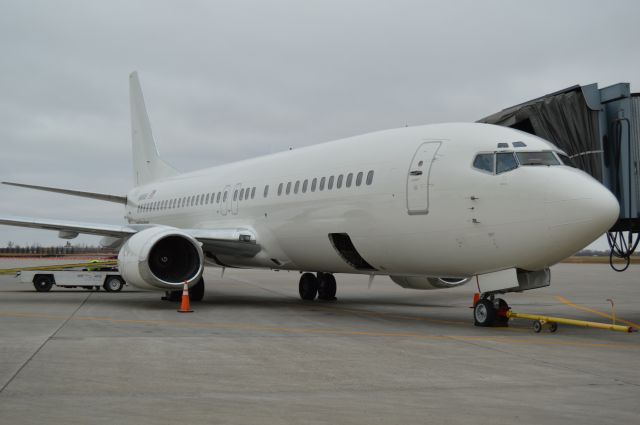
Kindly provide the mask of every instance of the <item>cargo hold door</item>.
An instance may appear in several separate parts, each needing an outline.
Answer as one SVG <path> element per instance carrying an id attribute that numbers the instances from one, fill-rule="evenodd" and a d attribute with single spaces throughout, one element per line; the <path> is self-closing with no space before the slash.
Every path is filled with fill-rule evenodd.
<path id="1" fill-rule="evenodd" d="M 436 154 L 442 142 L 434 141 L 423 143 L 419 146 L 412 159 L 408 173 L 407 180 L 407 206 L 408 214 L 412 215 L 417 214 L 427 214 L 429 207 L 429 180 L 431 168 Z"/>

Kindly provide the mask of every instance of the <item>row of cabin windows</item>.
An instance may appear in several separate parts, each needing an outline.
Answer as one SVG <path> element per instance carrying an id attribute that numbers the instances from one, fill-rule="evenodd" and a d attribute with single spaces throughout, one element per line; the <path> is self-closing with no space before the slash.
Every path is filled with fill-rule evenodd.
<path id="1" fill-rule="evenodd" d="M 283 192 L 288 196 L 293 191 L 294 194 L 300 193 L 313 192 L 326 190 L 333 190 L 335 181 L 335 188 L 338 189 L 342 188 L 344 181 L 344 186 L 348 188 L 352 186 L 358 187 L 362 185 L 364 177 L 364 172 L 358 172 L 355 176 L 355 182 L 354 179 L 354 173 L 348 173 L 346 177 L 342 174 L 338 175 L 337 178 L 334 176 L 309 179 L 295 181 L 295 183 L 291 182 L 283 183 L 278 184 L 277 196 L 281 196 Z M 373 181 L 374 171 L 370 170 L 367 174 L 366 179 L 364 182 L 367 185 L 371 185 Z"/>
<path id="2" fill-rule="evenodd" d="M 320 191 L 333 189 L 335 181 L 335 189 L 341 189 L 344 181 L 344 186 L 348 188 L 352 186 L 360 187 L 363 183 L 363 178 L 366 185 L 373 184 L 374 170 L 369 170 L 365 180 L 363 172 L 358 172 L 355 176 L 354 182 L 354 173 L 347 173 L 346 178 L 341 174 L 335 178 L 334 176 L 309 179 L 294 182 L 288 182 L 286 185 L 285 194 L 290 194 L 293 186 L 293 194 L 302 193 Z M 225 191 L 189 196 L 191 197 L 176 198 L 168 200 L 156 201 L 144 204 L 137 207 L 137 212 L 141 213 L 144 212 L 155 211 L 212 204 L 217 204 L 226 202 L 229 195 L 229 191 Z M 249 187 L 247 188 L 235 189 L 233 195 L 233 201 L 238 201 L 254 199 L 256 192 L 256 187 Z M 277 190 L 278 197 L 283 194 L 284 183 L 280 183 Z M 265 185 L 263 193 L 264 198 L 268 197 L 269 185 Z"/>
<path id="3" fill-rule="evenodd" d="M 212 204 L 221 202 L 226 202 L 229 193 L 227 192 L 216 192 L 191 196 L 189 197 L 178 198 L 167 200 L 151 202 L 137 207 L 137 212 L 143 212 L 165 210 L 170 209 Z M 234 193 L 234 200 L 246 200 L 255 198 L 256 187 L 250 187 L 248 188 L 242 188 L 239 193 L 237 189 Z"/>

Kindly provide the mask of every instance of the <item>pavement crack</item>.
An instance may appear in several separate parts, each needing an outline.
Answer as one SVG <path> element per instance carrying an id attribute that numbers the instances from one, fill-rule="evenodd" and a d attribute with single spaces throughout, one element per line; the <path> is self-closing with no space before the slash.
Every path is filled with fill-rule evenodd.
<path id="1" fill-rule="evenodd" d="M 45 339 L 31 355 L 4 384 L 0 389 L 0 394 L 2 394 L 6 388 L 10 385 L 21 372 L 35 357 L 44 347 L 47 343 L 53 339 L 55 339 L 57 335 L 67 324 L 85 304 L 93 293 L 89 293 L 82 301 L 64 321 Z"/>

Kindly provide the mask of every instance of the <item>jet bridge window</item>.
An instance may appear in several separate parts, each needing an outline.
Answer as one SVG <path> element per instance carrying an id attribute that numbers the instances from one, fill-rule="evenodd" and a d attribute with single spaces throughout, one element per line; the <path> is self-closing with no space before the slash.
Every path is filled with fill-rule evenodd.
<path id="1" fill-rule="evenodd" d="M 512 152 L 502 152 L 496 154 L 496 174 L 500 174 L 514 169 L 518 167 L 518 164 Z"/>
<path id="2" fill-rule="evenodd" d="M 535 166 L 544 165 L 548 166 L 555 165 L 560 165 L 559 161 L 554 154 L 550 151 L 543 151 L 539 152 L 517 152 L 516 155 L 521 166 Z"/>
<path id="3" fill-rule="evenodd" d="M 482 154 L 477 154 L 474 160 L 473 165 L 474 168 L 492 173 L 494 172 L 494 153 L 480 153 Z"/>

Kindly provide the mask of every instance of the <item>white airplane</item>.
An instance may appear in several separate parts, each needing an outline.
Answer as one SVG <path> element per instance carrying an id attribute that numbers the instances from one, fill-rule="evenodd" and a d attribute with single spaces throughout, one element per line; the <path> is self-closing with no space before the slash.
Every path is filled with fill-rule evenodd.
<path id="1" fill-rule="evenodd" d="M 148 119 L 136 72 L 130 74 L 130 92 L 135 185 L 125 197 L 13 183 L 8 184 L 124 204 L 128 225 L 113 225 L 18 217 L 0 217 L 0 224 L 57 230 L 61 238 L 74 238 L 80 233 L 104 236 L 102 244 L 121 247 L 117 263 L 126 282 L 141 288 L 176 292 L 185 282 L 190 286 L 192 298 L 199 300 L 204 295 L 203 265 L 302 271 L 299 287 L 301 299 L 335 300 L 336 288 L 334 273 L 356 273 L 370 276 L 387 275 L 401 287 L 419 289 L 445 289 L 471 282 L 482 295 L 474 310 L 475 325 L 488 326 L 504 321 L 505 302 L 494 295 L 550 285 L 549 267 L 583 248 L 608 230 L 619 216 L 619 203 L 601 183 L 572 166 L 567 155 L 549 142 L 526 133 L 504 127 L 472 123 L 437 124 L 381 131 L 188 173 L 180 173 L 159 158 Z"/>

